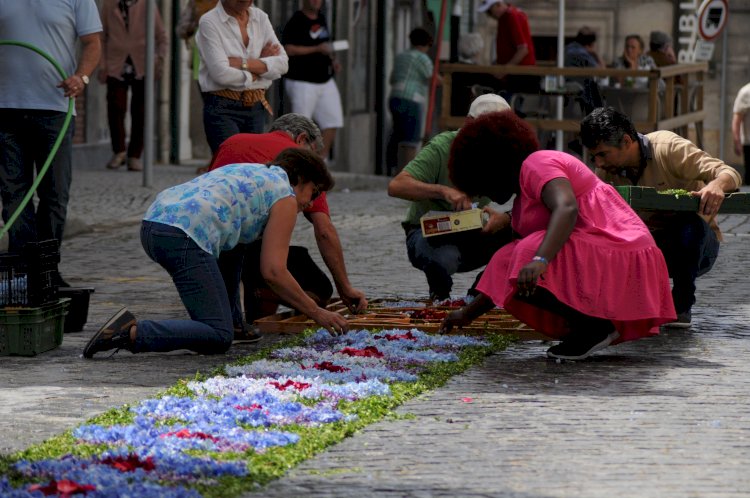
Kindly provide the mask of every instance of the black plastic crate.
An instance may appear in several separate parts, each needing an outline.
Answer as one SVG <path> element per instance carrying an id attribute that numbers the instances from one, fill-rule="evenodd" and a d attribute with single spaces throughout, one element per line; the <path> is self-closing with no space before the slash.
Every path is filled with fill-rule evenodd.
<path id="1" fill-rule="evenodd" d="M 94 291 L 94 288 L 88 288 L 60 287 L 57 294 L 58 298 L 69 298 L 71 300 L 64 326 L 65 333 L 82 331 L 87 321 L 89 308 L 90 296 Z"/>
<path id="2" fill-rule="evenodd" d="M 13 306 L 39 306 L 52 301 L 56 298 L 57 289 L 54 283 L 54 276 L 60 259 L 58 245 L 56 240 L 44 241 L 25 245 L 22 254 L 0 254 L 0 307 Z"/>

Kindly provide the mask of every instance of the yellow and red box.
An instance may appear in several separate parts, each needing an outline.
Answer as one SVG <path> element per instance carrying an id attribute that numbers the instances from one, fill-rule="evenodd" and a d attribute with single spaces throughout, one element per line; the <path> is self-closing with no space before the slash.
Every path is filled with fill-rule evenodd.
<path id="1" fill-rule="evenodd" d="M 420 218 L 420 222 L 423 234 L 426 237 L 455 233 L 482 228 L 483 224 L 482 209 L 475 208 L 467 210 L 451 212 L 443 212 L 431 211 L 427 213 Z"/>

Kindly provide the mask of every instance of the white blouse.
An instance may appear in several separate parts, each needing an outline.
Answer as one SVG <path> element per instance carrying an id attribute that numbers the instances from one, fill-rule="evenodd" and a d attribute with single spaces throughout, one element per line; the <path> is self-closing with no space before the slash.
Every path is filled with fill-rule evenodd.
<path id="1" fill-rule="evenodd" d="M 244 46 L 238 21 L 224 10 L 222 2 L 220 0 L 216 6 L 201 17 L 195 39 L 200 55 L 199 84 L 202 91 L 207 92 L 225 89 L 237 90 L 258 89 L 268 89 L 274 79 L 278 79 L 288 71 L 288 57 L 277 37 L 266 13 L 255 7 L 250 7 L 248 28 L 249 42 L 247 47 Z M 259 59 L 265 63 L 268 71 L 254 80 L 250 72 L 230 67 L 228 57 Z M 281 46 L 279 55 L 261 58 L 260 54 L 263 47 L 269 42 Z"/>

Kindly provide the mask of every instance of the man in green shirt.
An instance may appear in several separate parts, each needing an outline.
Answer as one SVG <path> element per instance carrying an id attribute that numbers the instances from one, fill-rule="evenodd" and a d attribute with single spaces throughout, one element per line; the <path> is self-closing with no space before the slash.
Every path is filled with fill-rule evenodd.
<path id="1" fill-rule="evenodd" d="M 471 209 L 474 200 L 453 186 L 449 178 L 448 165 L 450 147 L 458 131 L 446 131 L 435 136 L 404 168 L 389 184 L 388 191 L 390 196 L 412 201 L 403 224 L 406 234 L 407 254 L 412 265 L 424 272 L 428 282 L 430 298 L 434 300 L 449 299 L 453 283 L 451 275 L 457 272 L 467 272 L 485 266 L 495 251 L 511 240 L 510 213 L 500 213 L 488 207 L 490 201 L 487 197 L 475 200 L 489 216 L 489 220 L 482 229 L 425 238 L 421 231 L 420 218 L 429 211 L 454 211 Z M 511 110 L 508 104 L 502 97 L 492 94 L 479 96 L 473 101 L 466 120 L 473 119 L 484 113 Z"/>

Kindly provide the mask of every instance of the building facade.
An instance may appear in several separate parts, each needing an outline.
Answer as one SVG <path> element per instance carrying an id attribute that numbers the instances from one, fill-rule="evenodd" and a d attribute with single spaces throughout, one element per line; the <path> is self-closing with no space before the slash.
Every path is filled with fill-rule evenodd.
<path id="1" fill-rule="evenodd" d="M 391 123 L 387 110 L 388 77 L 395 55 L 408 47 L 408 33 L 413 27 L 422 26 L 437 30 L 443 5 L 443 0 L 325 0 L 324 8 L 336 39 L 349 41 L 349 49 L 336 54 L 343 68 L 336 78 L 344 105 L 345 126 L 338 134 L 334 148 L 333 169 L 358 173 L 379 173 L 383 171 L 384 149 Z M 581 26 L 589 26 L 597 33 L 597 48 L 605 61 L 611 62 L 622 53 L 625 35 L 638 33 L 647 41 L 652 29 L 671 33 L 678 51 L 690 37 L 691 13 L 698 9 L 703 1 L 632 0 L 628 3 L 611 0 L 518 0 L 515 4 L 527 13 L 539 61 L 554 64 L 560 27 L 558 9 L 564 4 L 565 20 L 562 30 L 567 41 L 572 39 Z M 187 0 L 155 0 L 171 36 L 171 62 L 162 80 L 156 84 L 156 162 L 201 162 L 209 159 L 201 122 L 201 99 L 190 69 L 191 54 L 185 43 L 174 34 L 174 26 Z M 734 165 L 741 165 L 741 160 L 732 150 L 730 124 L 732 103 L 739 88 L 750 80 L 750 53 L 746 48 L 750 25 L 750 0 L 732 0 L 726 29 L 716 40 L 706 77 L 704 107 L 708 110 L 703 139 L 704 148 Z M 476 11 L 479 0 L 446 0 L 444 34 L 435 38 L 441 42 L 441 60 L 455 58 L 455 43 L 460 33 L 478 32 L 485 41 L 480 63 L 492 63 L 495 30 L 494 20 Z M 109 143 L 104 86 L 93 82 L 84 101 L 80 103 L 76 156 L 82 161 L 107 161 Z M 301 3 L 296 0 L 256 0 L 255 5 L 266 11 L 278 31 Z M 277 112 L 283 112 L 283 97 L 278 83 L 272 87 L 271 100 Z M 439 97 L 433 115 L 439 113 Z"/>

